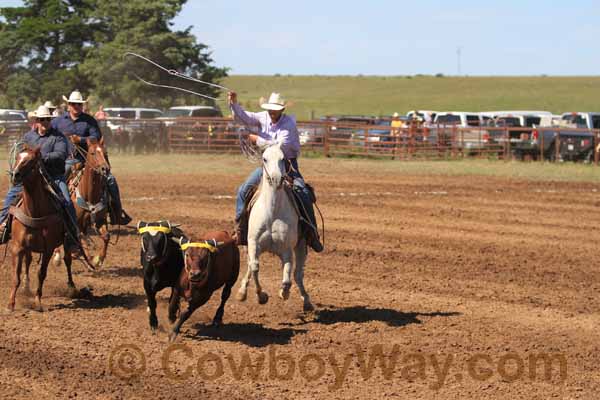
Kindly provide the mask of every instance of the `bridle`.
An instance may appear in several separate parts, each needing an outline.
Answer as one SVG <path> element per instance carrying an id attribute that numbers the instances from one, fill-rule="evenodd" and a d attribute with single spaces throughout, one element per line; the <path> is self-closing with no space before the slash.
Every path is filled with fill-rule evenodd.
<path id="1" fill-rule="evenodd" d="M 13 184 L 17 183 L 16 178 L 17 173 L 19 173 L 19 181 L 23 181 L 25 179 L 34 171 L 37 166 L 38 170 L 40 167 L 40 157 L 35 157 L 34 159 L 28 160 L 23 168 L 16 169 L 21 166 L 21 161 L 17 164 L 12 172 L 11 177 L 11 181 Z"/>
<path id="2" fill-rule="evenodd" d="M 281 183 L 277 186 L 277 189 L 279 189 L 287 179 L 289 175 L 293 168 L 290 162 L 284 158 L 284 159 L 278 161 L 278 163 L 280 162 L 284 162 L 286 166 L 285 171 L 282 175 Z M 266 164 L 264 157 L 262 159 L 262 166 L 263 172 L 267 178 L 267 182 L 272 186 L 274 185 L 274 180 L 270 174 L 269 174 L 267 169 Z"/>

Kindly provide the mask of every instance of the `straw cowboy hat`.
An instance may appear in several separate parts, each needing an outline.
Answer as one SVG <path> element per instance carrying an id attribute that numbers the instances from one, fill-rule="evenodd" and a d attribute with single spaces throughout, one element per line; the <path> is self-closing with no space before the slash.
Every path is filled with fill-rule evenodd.
<path id="1" fill-rule="evenodd" d="M 58 107 L 56 106 L 52 103 L 53 102 L 49 100 L 45 102 L 44 105 L 46 107 L 49 109 L 55 109 Z"/>
<path id="2" fill-rule="evenodd" d="M 265 109 L 266 110 L 271 110 L 278 111 L 282 110 L 286 107 L 286 103 L 280 93 L 277 93 L 273 92 L 266 103 L 261 104 L 261 108 Z"/>
<path id="3" fill-rule="evenodd" d="M 46 105 L 42 105 L 38 107 L 37 110 L 33 112 L 33 117 L 38 118 L 51 118 L 53 117 L 48 108 Z"/>
<path id="4" fill-rule="evenodd" d="M 68 98 L 63 95 L 63 100 L 69 103 L 80 103 L 82 104 L 87 102 L 87 100 L 84 100 L 82 95 L 77 89 L 70 94 L 69 98 Z"/>

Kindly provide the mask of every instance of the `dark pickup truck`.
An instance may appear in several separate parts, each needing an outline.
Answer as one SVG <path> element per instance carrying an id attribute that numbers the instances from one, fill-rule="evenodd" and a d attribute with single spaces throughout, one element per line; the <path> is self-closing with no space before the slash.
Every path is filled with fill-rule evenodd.
<path id="1" fill-rule="evenodd" d="M 521 159 L 529 158 L 538 159 L 543 152 L 543 158 L 552 161 L 579 161 L 592 162 L 594 155 L 594 143 L 595 133 L 591 130 L 563 127 L 541 127 L 531 130 L 530 134 L 523 133 L 520 140 L 511 143 L 511 152 L 516 158 Z"/>

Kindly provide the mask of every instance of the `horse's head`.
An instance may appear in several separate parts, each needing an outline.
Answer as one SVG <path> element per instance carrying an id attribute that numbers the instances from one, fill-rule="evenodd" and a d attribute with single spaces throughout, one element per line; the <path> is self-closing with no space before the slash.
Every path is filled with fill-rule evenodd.
<path id="1" fill-rule="evenodd" d="M 283 185 L 284 178 L 288 175 L 285 167 L 285 161 L 283 152 L 281 148 L 281 143 L 277 143 L 266 148 L 263 152 L 262 156 L 263 172 L 269 185 L 275 188 L 279 188 Z"/>
<path id="2" fill-rule="evenodd" d="M 137 224 L 138 233 L 141 237 L 141 252 L 142 264 L 156 266 L 165 263 L 171 238 L 173 237 L 172 232 L 174 228 L 169 221 L 161 221 L 149 223 L 141 221 Z"/>
<path id="3" fill-rule="evenodd" d="M 86 166 L 103 176 L 107 176 L 110 171 L 110 166 L 108 162 L 102 140 L 100 142 L 94 138 L 88 138 L 87 141 L 88 149 L 86 161 Z"/>
<path id="4" fill-rule="evenodd" d="M 186 238 L 181 238 L 179 243 L 184 254 L 184 263 L 186 272 L 191 283 L 196 286 L 203 286 L 207 283 L 214 261 L 214 253 L 218 252 L 218 246 L 222 244 L 214 239 L 210 240 L 205 240 L 198 242 L 191 242 Z"/>
<path id="5" fill-rule="evenodd" d="M 12 184 L 20 184 L 31 175 L 32 172 L 36 171 L 39 166 L 39 162 L 41 158 L 40 148 L 39 147 L 32 149 L 25 145 L 16 155 L 15 164 L 12 171 L 11 180 Z"/>

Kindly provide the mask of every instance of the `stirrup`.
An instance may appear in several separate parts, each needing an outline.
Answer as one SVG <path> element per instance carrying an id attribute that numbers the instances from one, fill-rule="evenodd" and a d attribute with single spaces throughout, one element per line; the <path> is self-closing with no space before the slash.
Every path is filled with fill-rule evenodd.
<path id="1" fill-rule="evenodd" d="M 6 244 L 10 239 L 10 228 L 7 220 L 4 223 L 0 224 L 0 244 Z"/>

